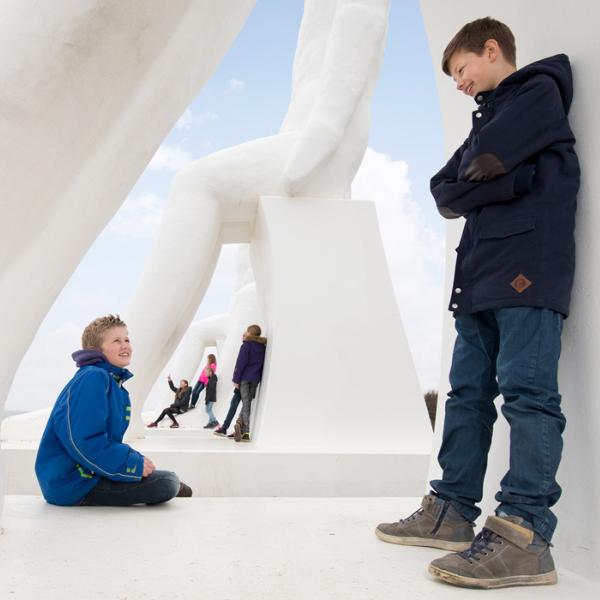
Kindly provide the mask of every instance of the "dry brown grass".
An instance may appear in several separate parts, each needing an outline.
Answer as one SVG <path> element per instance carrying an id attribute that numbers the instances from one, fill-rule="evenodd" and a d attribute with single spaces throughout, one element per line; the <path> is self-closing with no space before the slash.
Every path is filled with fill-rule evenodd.
<path id="1" fill-rule="evenodd" d="M 436 413 L 437 408 L 438 392 L 435 390 L 429 390 L 425 392 L 424 397 L 432 428 L 433 430 L 435 429 Z"/>

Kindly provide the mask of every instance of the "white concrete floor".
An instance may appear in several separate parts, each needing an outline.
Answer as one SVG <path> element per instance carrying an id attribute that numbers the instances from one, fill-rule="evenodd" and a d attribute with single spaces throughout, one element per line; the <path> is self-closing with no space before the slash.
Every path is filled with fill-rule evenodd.
<path id="1" fill-rule="evenodd" d="M 3 517 L 4 534 L 0 537 L 0 599 L 87 600 L 190 599 L 194 598 L 284 600 L 308 599 L 377 600 L 461 599 L 468 595 L 485 594 L 485 598 L 590 600 L 597 597 L 597 586 L 559 568 L 559 585 L 480 592 L 457 588 L 435 581 L 426 572 L 427 563 L 444 552 L 382 543 L 372 532 L 379 521 L 390 521 L 409 514 L 420 504 L 417 498 L 207 498 L 177 499 L 163 506 L 122 508 L 66 508 L 51 506 L 34 496 L 8 496 Z"/>

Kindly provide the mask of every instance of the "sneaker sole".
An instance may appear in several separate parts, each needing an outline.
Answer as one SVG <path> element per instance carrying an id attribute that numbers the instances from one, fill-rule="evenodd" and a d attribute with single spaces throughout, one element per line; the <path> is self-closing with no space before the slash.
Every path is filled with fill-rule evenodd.
<path id="1" fill-rule="evenodd" d="M 228 434 L 213 432 L 214 435 L 220 437 L 225 437 L 226 439 L 227 435 Z"/>
<path id="2" fill-rule="evenodd" d="M 556 571 L 535 575 L 523 575 L 489 579 L 474 578 L 462 576 L 440 568 L 430 564 L 428 568 L 429 573 L 445 582 L 455 586 L 480 589 L 494 589 L 517 586 L 544 585 L 551 585 L 556 584 L 558 580 Z"/>
<path id="3" fill-rule="evenodd" d="M 471 546 L 471 542 L 455 542 L 444 540 L 431 538 L 409 537 L 394 536 L 383 532 L 376 527 L 375 533 L 378 538 L 386 542 L 396 544 L 414 546 L 429 547 L 458 552 L 466 549 Z"/>

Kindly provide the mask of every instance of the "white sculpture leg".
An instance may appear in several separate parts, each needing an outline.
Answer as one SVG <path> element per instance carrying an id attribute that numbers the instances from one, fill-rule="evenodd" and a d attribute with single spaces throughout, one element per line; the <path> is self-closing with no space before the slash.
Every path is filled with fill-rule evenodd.
<path id="1" fill-rule="evenodd" d="M 0 204 L 3 218 L 0 227 L 0 320 L 6 335 L 0 351 L 0 406 L 4 403 L 14 372 L 46 313 L 94 239 L 112 217 L 160 143 L 214 69 L 240 29 L 253 6 L 255 0 L 236 0 L 226 3 L 215 0 L 179 0 L 167 3 L 154 0 L 142 3 L 66 0 L 45 5 L 32 0 L 3 3 L 0 31 L 0 49 L 4 66 L 0 75 L 0 136 L 4 141 L 0 150 L 3 175 L 0 181 Z M 32 293 L 18 293 L 14 290 L 32 290 Z"/>
<path id="2" fill-rule="evenodd" d="M 212 277 L 217 259 L 223 242 L 248 242 L 256 211 L 255 189 L 272 189 L 275 193 L 282 192 L 282 183 L 277 181 L 277 174 L 283 171 L 283 162 L 294 140 L 293 134 L 282 134 L 235 147 L 201 159 L 177 175 L 161 224 L 157 239 L 145 266 L 140 283 L 127 310 L 127 323 L 135 344 L 132 368 L 137 375 L 128 386 L 133 402 L 130 437 L 141 434 L 141 421 L 139 417 L 144 401 L 159 374 L 188 328 Z M 241 332 L 237 337 L 239 347 Z"/>
<path id="3" fill-rule="evenodd" d="M 178 0 L 166 3 L 156 0 L 141 3 L 68 0 L 43 4 L 34 0 L 4 1 L 0 23 L 0 49 L 4 67 L 0 75 L 0 124 L 2 177 L 0 181 L 0 315 L 0 324 L 5 333 L 0 354 L 0 415 L 16 369 L 42 320 L 90 245 L 119 207 L 162 140 L 217 65 L 254 6 L 254 0 Z M 30 289 L 33 293 L 15 293 Z"/>
<path id="4" fill-rule="evenodd" d="M 187 327 L 209 281 L 221 243 L 250 241 L 258 197 L 263 194 L 283 195 L 287 192 L 332 198 L 349 196 L 350 184 L 363 156 L 368 137 L 370 99 L 379 69 L 387 28 L 388 0 L 306 0 L 294 65 L 292 100 L 280 134 L 238 146 L 198 161 L 178 175 L 159 235 L 128 311 L 128 321 L 137 345 L 136 356 L 137 376 L 130 387 L 134 401 L 132 432 L 141 432 L 140 409 L 152 384 Z M 200 245 L 179 250 L 188 231 L 193 231 Z M 168 273 L 173 289 L 158 297 L 161 281 Z"/>
<path id="5" fill-rule="evenodd" d="M 187 378 L 192 386 L 196 383 L 202 369 L 206 347 L 216 346 L 219 379 L 217 393 L 218 411 L 225 414 L 232 391 L 232 375 L 243 332 L 250 323 L 264 323 L 264 318 L 258 306 L 255 284 L 247 245 L 241 245 L 238 254 L 238 260 L 234 298 L 229 313 L 211 317 L 192 323 L 183 338 L 171 362 L 169 369 L 175 379 Z M 166 388 L 159 406 L 161 407 L 170 403 L 172 392 Z"/>
<path id="6" fill-rule="evenodd" d="M 559 567 L 566 568 L 600 581 L 600 554 L 597 541 L 600 537 L 600 523 L 595 506 L 599 493 L 599 479 L 596 466 L 600 460 L 600 408 L 598 402 L 598 365 L 600 361 L 600 347 L 597 342 L 600 318 L 595 299 L 600 289 L 600 273 L 597 267 L 597 258 L 600 254 L 600 207 L 590 193 L 600 187 L 600 174 L 596 166 L 599 151 L 600 127 L 596 115 L 600 84 L 596 76 L 600 50 L 589 45 L 600 16 L 600 7 L 594 3 L 580 3 L 568 6 L 558 2 L 508 0 L 500 4 L 485 0 L 458 0 L 449 4 L 434 0 L 420 0 L 438 82 L 448 154 L 461 144 L 470 127 L 472 102 L 456 93 L 455 86 L 441 71 L 439 65 L 445 45 L 465 23 L 489 14 L 509 25 L 516 36 L 518 66 L 523 66 L 535 60 L 561 52 L 570 55 L 574 71 L 575 91 L 570 121 L 577 140 L 577 150 L 582 168 L 582 186 L 579 193 L 576 232 L 578 253 L 576 275 L 570 316 L 565 322 L 562 341 L 563 347 L 559 371 L 559 388 L 563 398 L 563 411 L 567 419 L 562 462 L 557 478 L 563 489 L 563 496 L 554 509 L 559 520 L 552 551 Z M 508 428 L 503 418 L 496 423 L 484 491 L 483 512 L 488 515 L 495 508 L 493 497 L 508 466 Z M 436 459 L 441 437 L 451 352 L 454 336 L 452 320 L 448 312 L 445 327 L 444 352 L 435 441 L 430 474 L 436 478 L 440 475 Z M 454 222 L 448 226 L 447 275 L 447 292 L 450 286 L 456 242 L 462 224 Z M 540 14 L 544 14 L 544 27 L 540 28 Z"/>
<path id="7" fill-rule="evenodd" d="M 229 330 L 230 317 L 228 313 L 193 322 L 182 339 L 168 369 L 175 382 L 185 378 L 193 388 L 198 379 L 201 369 L 204 365 L 203 360 L 207 347 L 215 346 L 220 353 Z M 161 399 L 156 409 L 163 408 L 172 402 L 173 393 L 165 383 Z"/>
<path id="8" fill-rule="evenodd" d="M 264 327 L 266 322 L 262 308 L 259 304 L 256 289 L 256 284 L 252 282 L 245 285 L 235 294 L 232 306 L 229 334 L 226 339 L 219 357 L 219 378 L 216 410 L 222 421 L 228 410 L 233 390 L 232 378 L 237 356 L 242 340 L 242 336 L 248 325 L 256 323 Z"/>

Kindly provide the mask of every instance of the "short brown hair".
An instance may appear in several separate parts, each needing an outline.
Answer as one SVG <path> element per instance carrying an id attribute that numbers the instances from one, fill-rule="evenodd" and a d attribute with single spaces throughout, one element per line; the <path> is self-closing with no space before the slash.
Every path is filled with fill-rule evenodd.
<path id="1" fill-rule="evenodd" d="M 248 334 L 249 334 L 256 337 L 260 336 L 262 332 L 262 331 L 259 325 L 253 324 L 254 325 L 249 325 L 247 329 Z"/>
<path id="2" fill-rule="evenodd" d="M 82 349 L 95 349 L 100 350 L 103 340 L 104 333 L 110 329 L 116 327 L 126 327 L 126 324 L 120 319 L 119 315 L 115 315 L 109 314 L 109 315 L 97 318 L 86 326 L 82 335 Z"/>
<path id="3" fill-rule="evenodd" d="M 485 42 L 490 39 L 496 40 L 502 51 L 504 57 L 507 61 L 516 66 L 516 48 L 514 35 L 508 26 L 490 17 L 487 17 L 470 22 L 463 26 L 450 42 L 444 51 L 442 59 L 442 69 L 445 74 L 450 75 L 449 62 L 452 56 L 458 51 L 473 52 L 480 56 L 484 52 L 485 46 Z"/>

